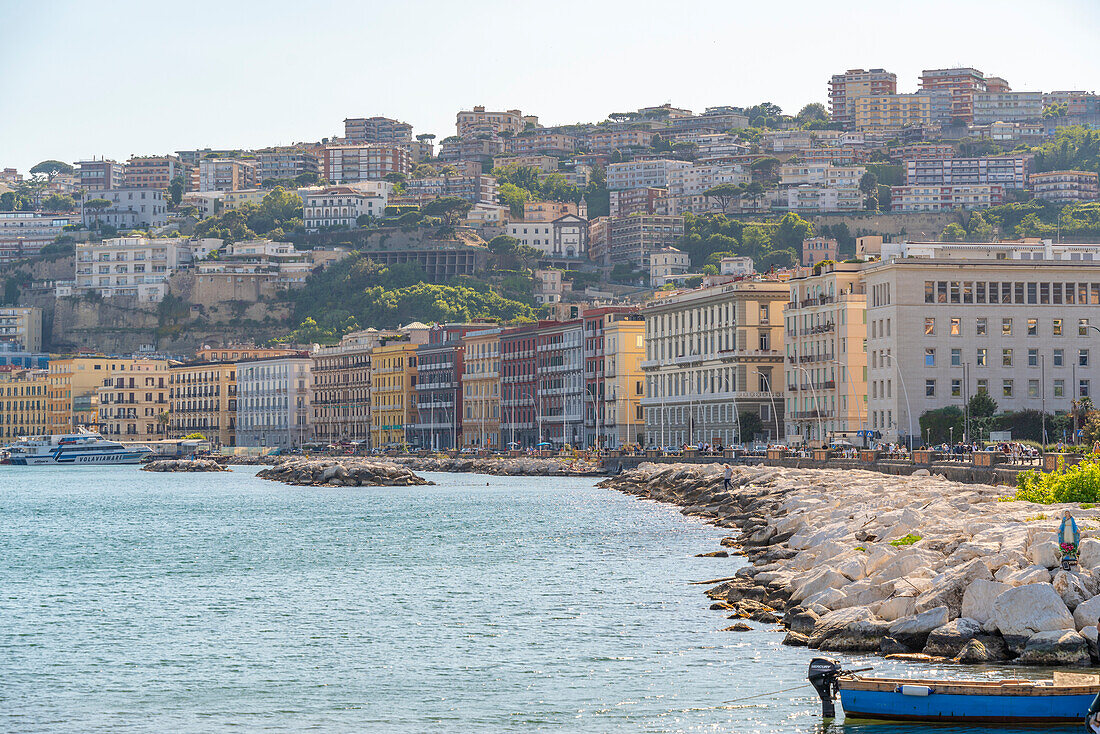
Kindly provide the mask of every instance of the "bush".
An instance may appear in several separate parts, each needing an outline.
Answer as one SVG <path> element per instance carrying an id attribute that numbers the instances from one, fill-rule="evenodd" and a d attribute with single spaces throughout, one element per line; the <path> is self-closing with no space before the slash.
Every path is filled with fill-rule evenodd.
<path id="1" fill-rule="evenodd" d="M 1037 470 L 1026 471 L 1018 475 L 1015 499 L 1042 504 L 1100 502 L 1100 460 L 1094 458 L 1068 468 L 1060 461 L 1059 466 L 1055 471 L 1045 474 Z"/>

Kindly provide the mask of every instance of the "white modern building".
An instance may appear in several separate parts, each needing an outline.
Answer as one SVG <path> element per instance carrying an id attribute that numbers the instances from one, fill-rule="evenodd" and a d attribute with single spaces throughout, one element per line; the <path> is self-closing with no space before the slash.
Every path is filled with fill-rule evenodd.
<path id="1" fill-rule="evenodd" d="M 672 171 L 685 169 L 693 166 L 692 162 L 670 159 L 638 159 L 633 161 L 608 164 L 607 169 L 607 187 L 611 190 L 617 190 L 652 187 L 667 188 L 669 181 L 669 176 Z"/>
<path id="2" fill-rule="evenodd" d="M 687 254 L 676 248 L 669 247 L 656 250 L 650 254 L 649 264 L 650 286 L 659 287 L 671 282 L 677 282 L 683 279 L 688 273 L 690 266 L 690 258 Z"/>
<path id="3" fill-rule="evenodd" d="M 237 364 L 237 445 L 286 449 L 299 448 L 311 438 L 311 357 L 305 352 L 298 355 L 242 361 Z"/>
<path id="4" fill-rule="evenodd" d="M 334 227 L 355 228 L 359 217 L 365 215 L 377 218 L 383 217 L 393 185 L 385 181 L 365 181 L 352 184 L 324 187 L 311 187 L 299 189 L 298 193 L 303 201 L 303 222 L 306 230 L 312 232 L 323 228 Z"/>
<path id="5" fill-rule="evenodd" d="M 121 230 L 125 229 L 159 227 L 167 224 L 167 210 L 162 190 L 141 188 L 116 188 L 108 190 L 89 190 L 84 200 L 83 223 L 87 226 L 94 223 L 107 224 Z M 110 207 L 102 210 L 87 206 L 88 202 L 101 199 L 111 202 Z"/>
<path id="6" fill-rule="evenodd" d="M 742 164 L 712 164 L 673 169 L 668 172 L 668 213 L 675 215 L 682 214 L 686 212 L 697 213 L 722 210 L 721 201 L 705 196 L 703 192 L 720 184 L 747 184 L 751 178 L 750 172 Z"/>
<path id="7" fill-rule="evenodd" d="M 192 261 L 192 254 L 188 240 L 181 238 L 150 239 L 141 237 L 123 237 L 94 242 L 77 242 L 75 255 L 76 281 L 73 290 L 74 296 L 93 291 L 103 297 L 131 297 L 143 302 L 160 302 L 167 292 L 167 280 L 181 265 Z"/>

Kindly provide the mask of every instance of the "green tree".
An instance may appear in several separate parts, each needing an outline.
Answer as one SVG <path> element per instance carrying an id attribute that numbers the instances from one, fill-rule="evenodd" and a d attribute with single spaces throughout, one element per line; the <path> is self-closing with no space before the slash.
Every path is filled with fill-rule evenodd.
<path id="1" fill-rule="evenodd" d="M 73 166 L 64 162 L 50 159 L 41 162 L 30 168 L 30 173 L 36 175 L 45 175 L 51 183 L 55 177 L 60 174 L 72 174 L 74 170 Z"/>
<path id="2" fill-rule="evenodd" d="M 179 206 L 186 188 L 186 183 L 183 175 L 181 174 L 174 177 L 167 188 L 168 206 L 173 209 Z"/>
<path id="3" fill-rule="evenodd" d="M 795 121 L 800 125 L 807 125 L 813 122 L 828 122 L 829 118 L 826 109 L 824 105 L 820 103 L 809 103 L 800 110 L 795 117 Z"/>
<path id="4" fill-rule="evenodd" d="M 879 206 L 878 197 L 878 188 L 879 184 L 877 175 L 871 172 L 867 172 L 860 178 L 859 187 L 865 198 L 865 208 L 872 211 L 877 211 Z"/>
<path id="5" fill-rule="evenodd" d="M 426 216 L 439 216 L 447 226 L 455 226 L 469 211 L 473 207 L 472 203 L 461 198 L 452 196 L 450 197 L 440 197 L 429 202 L 421 208 L 421 213 Z"/>
<path id="6" fill-rule="evenodd" d="M 498 187 L 498 201 L 503 205 L 508 206 L 512 217 L 517 218 L 522 218 L 524 211 L 524 203 L 530 200 L 530 191 L 510 183 L 504 183 Z"/>
<path id="7" fill-rule="evenodd" d="M 97 226 L 99 223 L 99 217 L 103 211 L 104 211 L 112 207 L 112 202 L 103 198 L 95 198 L 85 202 L 84 205 L 85 209 L 92 211 L 94 220 Z"/>
<path id="8" fill-rule="evenodd" d="M 740 440 L 742 443 L 754 440 L 756 436 L 764 433 L 764 426 L 758 412 L 745 410 L 739 413 L 738 419 L 738 423 L 740 430 Z"/>
<path id="9" fill-rule="evenodd" d="M 972 214 L 968 224 L 969 228 L 969 237 L 970 241 L 979 242 L 987 242 L 992 241 L 994 234 L 994 227 L 985 219 L 981 213 L 976 211 Z"/>
<path id="10" fill-rule="evenodd" d="M 971 397 L 968 403 L 968 410 L 971 417 L 990 417 L 996 414 L 998 406 L 995 400 L 990 396 L 986 390 L 980 390 Z"/>
<path id="11" fill-rule="evenodd" d="M 967 240 L 967 233 L 965 229 L 957 223 L 951 221 L 943 230 L 941 234 L 941 240 L 947 242 L 961 242 Z"/>
<path id="12" fill-rule="evenodd" d="M 703 191 L 703 195 L 709 198 L 714 198 L 717 202 L 723 213 L 728 213 L 729 209 L 733 202 L 740 198 L 745 190 L 743 186 L 731 183 L 723 183 L 711 187 Z"/>
<path id="13" fill-rule="evenodd" d="M 48 211 L 53 211 L 57 212 L 64 211 L 71 211 L 77 208 L 76 202 L 71 196 L 59 194 L 53 194 L 47 197 L 43 203 L 43 208 Z"/>
<path id="14" fill-rule="evenodd" d="M 964 424 L 964 412 L 957 406 L 948 406 L 943 408 L 926 411 L 919 417 L 919 423 L 922 433 L 920 438 L 925 438 L 931 443 L 938 443 L 947 441 L 951 439 L 961 440 L 963 436 Z"/>
<path id="15" fill-rule="evenodd" d="M 776 248 L 796 248 L 800 250 L 803 240 L 811 238 L 813 234 L 813 224 L 793 212 L 787 212 L 780 221 L 774 240 Z"/>

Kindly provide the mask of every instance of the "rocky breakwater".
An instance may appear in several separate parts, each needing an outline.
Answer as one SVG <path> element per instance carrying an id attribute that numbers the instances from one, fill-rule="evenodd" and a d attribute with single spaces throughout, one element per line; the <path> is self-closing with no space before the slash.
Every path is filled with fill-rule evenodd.
<path id="1" fill-rule="evenodd" d="M 211 459 L 157 459 L 142 465 L 142 471 L 159 472 L 217 472 L 230 471 L 228 468 Z"/>
<path id="2" fill-rule="evenodd" d="M 1100 510 L 1071 506 L 1082 532 L 1079 570 L 1061 570 L 1056 532 L 1063 507 L 1001 501 L 1006 489 L 952 482 L 938 476 L 890 476 L 864 471 L 734 467 L 731 490 L 723 489 L 723 465 L 646 465 L 601 482 L 601 486 L 681 506 L 683 512 L 740 532 L 722 540 L 722 545 L 740 549 L 751 562 L 707 591 L 715 609 L 733 612 L 731 616 L 766 622 L 778 620 L 787 631 L 784 643 L 826 650 L 951 659 L 960 662 L 1014 661 L 1025 664 L 1083 666 L 1096 664 L 1100 589 Z"/>
<path id="3" fill-rule="evenodd" d="M 514 476 L 601 476 L 606 473 L 598 462 L 582 459 L 519 457 L 511 458 L 495 457 L 477 458 L 428 456 L 430 457 L 404 457 L 394 460 L 418 471 L 459 472 Z"/>
<path id="4" fill-rule="evenodd" d="M 419 476 L 407 467 L 390 462 L 384 462 L 355 458 L 341 459 L 291 459 L 282 461 L 258 472 L 256 476 L 295 485 L 328 486 L 401 486 L 428 485 L 433 483 Z"/>

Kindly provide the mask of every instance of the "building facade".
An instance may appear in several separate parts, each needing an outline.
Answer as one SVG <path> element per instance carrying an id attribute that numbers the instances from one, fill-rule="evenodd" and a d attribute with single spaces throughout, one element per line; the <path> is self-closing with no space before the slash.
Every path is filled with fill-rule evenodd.
<path id="1" fill-rule="evenodd" d="M 48 403 L 47 395 L 49 384 L 48 371 L 40 369 L 30 369 L 8 365 L 0 367 L 0 439 L 9 442 L 22 436 L 36 436 L 49 434 Z"/>
<path id="2" fill-rule="evenodd" d="M 538 391 L 538 373 L 536 353 L 536 339 L 539 327 L 539 322 L 503 329 L 499 334 L 501 410 L 500 428 L 503 445 L 519 449 L 532 448 L 544 440 L 541 429 L 542 424 Z"/>
<path id="3" fill-rule="evenodd" d="M 575 319 L 561 322 L 540 322 L 535 341 L 536 347 L 539 411 L 543 441 L 551 444 L 556 448 L 567 446 L 577 448 L 584 445 L 584 410 L 589 397 L 585 391 L 583 321 Z"/>
<path id="4" fill-rule="evenodd" d="M 294 355 L 264 359 L 246 360 L 237 363 L 237 445 L 241 446 L 286 449 L 298 449 L 311 438 L 310 375 L 312 361 L 307 352 L 299 352 Z"/>
<path id="5" fill-rule="evenodd" d="M 414 437 L 413 427 L 418 423 L 417 402 L 417 388 L 418 372 L 417 345 L 404 336 L 396 339 L 384 339 L 371 352 L 371 444 L 375 449 L 408 448 Z"/>
<path id="6" fill-rule="evenodd" d="M 1029 182 L 1035 198 L 1060 204 L 1097 201 L 1100 197 L 1100 178 L 1096 172 L 1063 170 L 1029 174 Z"/>
<path id="7" fill-rule="evenodd" d="M 26 352 L 40 352 L 42 347 L 42 309 L 35 307 L 0 307 L 0 342 L 7 342 L 19 345 Z"/>
<path id="8" fill-rule="evenodd" d="M 349 118 L 344 120 L 345 132 L 345 137 L 349 142 L 362 143 L 395 144 L 412 141 L 412 125 L 395 119 L 378 116 L 368 118 Z"/>
<path id="9" fill-rule="evenodd" d="M 108 190 L 88 190 L 83 211 L 83 223 L 87 226 L 93 223 L 110 225 L 118 229 L 126 229 L 158 227 L 167 224 L 167 207 L 162 191 L 158 189 L 136 188 L 116 188 Z M 97 200 L 105 200 L 111 203 L 105 208 L 100 209 L 89 207 L 88 203 Z"/>
<path id="10" fill-rule="evenodd" d="M 22 211 L 0 212 L 0 263 L 8 263 L 19 259 L 32 257 L 38 255 L 43 247 L 51 243 L 64 232 L 64 227 L 81 221 L 79 215 L 71 215 Z"/>
<path id="11" fill-rule="evenodd" d="M 897 84 L 896 75 L 883 69 L 854 69 L 832 76 L 829 85 L 829 95 L 830 117 L 832 121 L 848 127 L 852 126 L 851 119 L 850 102 L 859 97 L 886 95 L 892 95 L 896 93 Z"/>
<path id="12" fill-rule="evenodd" d="M 607 224 L 608 259 L 611 264 L 627 263 L 640 270 L 648 270 L 651 253 L 669 247 L 673 247 L 684 233 L 684 218 L 680 216 L 632 215 L 633 216 L 611 218 Z"/>
<path id="13" fill-rule="evenodd" d="M 198 163 L 195 175 L 197 185 L 195 189 L 201 192 L 212 191 L 232 191 L 257 188 L 260 182 L 258 178 L 258 169 L 256 161 L 248 160 L 213 158 L 202 158 Z"/>
<path id="14" fill-rule="evenodd" d="M 432 327 L 427 343 L 420 345 L 417 350 L 417 366 L 416 405 L 419 417 L 414 426 L 412 443 L 419 447 L 432 450 L 455 450 L 461 447 L 462 417 L 463 410 L 461 380 L 464 367 L 464 346 L 462 337 L 467 333 L 481 327 L 467 324 L 440 324 Z"/>
<path id="15" fill-rule="evenodd" d="M 752 414 L 760 436 L 771 442 L 781 438 L 784 383 L 783 320 L 781 311 L 790 294 L 786 283 L 761 279 L 673 293 L 647 303 L 644 309 L 646 354 L 640 368 L 646 373 L 643 406 L 646 417 L 646 446 L 665 446 L 705 443 L 729 445 L 751 441 L 756 437 L 741 429 L 741 416 Z"/>
<path id="16" fill-rule="evenodd" d="M 467 332 L 463 337 L 464 349 L 464 370 L 462 374 L 462 400 L 463 406 L 462 443 L 465 448 L 498 450 L 502 447 L 500 427 L 501 417 L 500 342 L 501 328 L 494 327 Z"/>
<path id="17" fill-rule="evenodd" d="M 230 362 L 190 362 L 179 364 L 170 364 L 168 371 L 169 424 L 167 438 L 177 439 L 199 432 L 215 446 L 236 446 L 237 394 L 236 376 L 237 366 Z"/>
<path id="18" fill-rule="evenodd" d="M 120 441 L 163 440 L 168 437 L 170 421 L 169 382 L 169 368 L 171 363 L 167 360 L 132 359 L 123 361 L 117 370 L 107 374 L 97 392 L 98 401 L 99 429 L 105 437 Z"/>
<path id="19" fill-rule="evenodd" d="M 368 144 L 340 144 L 324 146 L 322 169 L 324 177 L 334 183 L 353 183 L 363 181 L 380 181 L 390 174 L 399 174 L 406 175 L 412 171 L 412 160 L 407 149 L 397 145 Z"/>
<path id="20" fill-rule="evenodd" d="M 908 185 L 891 187 L 891 210 L 905 212 L 930 211 L 949 211 L 955 209 L 985 209 L 1005 202 L 1005 187 L 1000 184 L 991 184 L 975 185 L 961 184 L 963 185 Z"/>

